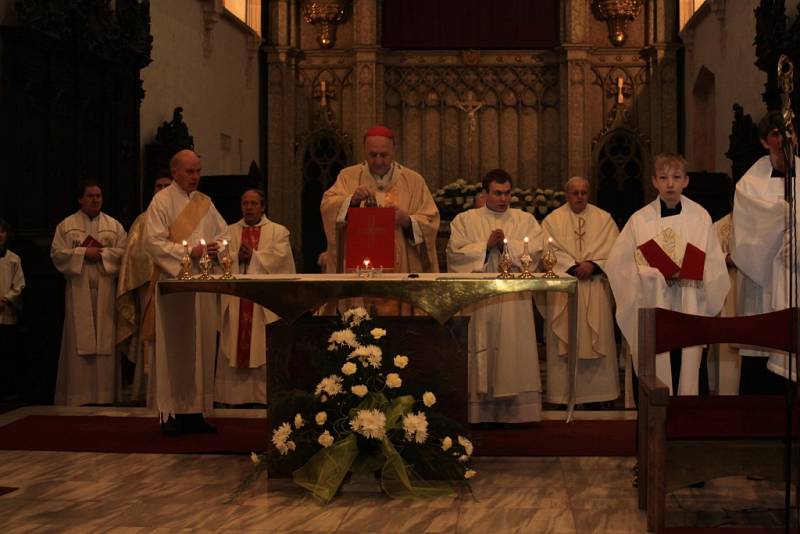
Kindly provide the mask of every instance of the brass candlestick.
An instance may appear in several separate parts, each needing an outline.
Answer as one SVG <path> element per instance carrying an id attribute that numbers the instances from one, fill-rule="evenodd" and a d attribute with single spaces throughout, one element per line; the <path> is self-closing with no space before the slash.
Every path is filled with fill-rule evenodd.
<path id="1" fill-rule="evenodd" d="M 200 241 L 203 246 L 203 253 L 199 261 L 201 272 L 197 277 L 197 279 L 202 280 L 210 280 L 211 278 L 209 272 L 211 264 L 211 260 L 208 254 L 206 242 L 203 240 Z"/>
<path id="2" fill-rule="evenodd" d="M 222 248 L 218 254 L 218 258 L 221 266 L 223 270 L 223 274 L 218 278 L 221 280 L 229 280 L 234 278 L 231 272 L 232 260 L 228 246 L 228 242 L 224 239 L 222 242 Z"/>
<path id="3" fill-rule="evenodd" d="M 510 252 L 508 247 L 508 243 L 507 239 L 504 239 L 504 244 L 503 249 L 499 263 L 500 274 L 496 277 L 499 279 L 513 279 L 514 275 L 510 272 L 512 267 L 513 267 L 513 263 Z"/>
<path id="4" fill-rule="evenodd" d="M 552 238 L 549 238 L 547 250 L 544 255 L 542 261 L 545 267 L 546 271 L 543 275 L 543 278 L 551 279 L 560 278 L 557 274 L 553 272 L 553 269 L 557 263 L 557 259 L 554 251 L 552 245 Z"/>
<path id="5" fill-rule="evenodd" d="M 521 275 L 520 273 L 519 278 L 524 279 L 530 279 L 535 278 L 533 274 L 530 269 L 533 262 L 533 260 L 529 252 L 528 245 L 528 239 L 526 236 L 524 239 L 524 246 L 522 255 L 520 257 L 520 263 L 522 270 Z"/>
<path id="6" fill-rule="evenodd" d="M 192 278 L 191 271 L 191 258 L 189 254 L 188 243 L 184 240 L 182 243 L 184 248 L 184 254 L 180 261 L 181 267 L 177 277 L 178 280 L 189 280 Z"/>

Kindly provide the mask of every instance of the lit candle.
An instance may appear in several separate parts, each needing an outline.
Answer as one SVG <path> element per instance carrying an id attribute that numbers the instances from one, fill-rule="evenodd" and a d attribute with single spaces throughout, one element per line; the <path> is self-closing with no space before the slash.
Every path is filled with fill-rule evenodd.
<path id="1" fill-rule="evenodd" d="M 227 246 L 228 244 L 227 240 L 223 239 L 222 242 L 222 247 L 221 252 L 227 250 Z"/>
<path id="2" fill-rule="evenodd" d="M 207 255 L 207 245 L 205 240 L 201 238 L 200 243 L 203 247 L 203 254 L 204 256 Z"/>
<path id="3" fill-rule="evenodd" d="M 529 239 L 526 235 L 523 240 L 523 241 L 526 245 L 527 243 L 528 245 Z"/>
<path id="4" fill-rule="evenodd" d="M 370 260 L 367 258 L 366 257 L 363 261 L 364 267 L 366 269 L 368 269 L 370 264 Z"/>
<path id="5" fill-rule="evenodd" d="M 188 246 L 188 244 L 186 240 L 183 240 L 182 243 L 183 248 L 184 246 L 185 254 L 188 255 L 189 255 Z"/>
<path id="6" fill-rule="evenodd" d="M 504 238 L 503 241 L 504 245 L 508 243 L 508 239 L 506 238 Z"/>

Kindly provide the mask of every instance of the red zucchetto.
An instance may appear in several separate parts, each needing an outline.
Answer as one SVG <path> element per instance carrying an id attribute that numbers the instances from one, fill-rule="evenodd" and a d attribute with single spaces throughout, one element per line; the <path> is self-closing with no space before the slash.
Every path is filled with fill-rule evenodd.
<path id="1" fill-rule="evenodd" d="M 394 132 L 386 126 L 380 125 L 375 125 L 369 128 L 364 136 L 365 141 L 367 137 L 376 136 L 380 136 L 385 137 L 390 139 L 394 139 Z"/>

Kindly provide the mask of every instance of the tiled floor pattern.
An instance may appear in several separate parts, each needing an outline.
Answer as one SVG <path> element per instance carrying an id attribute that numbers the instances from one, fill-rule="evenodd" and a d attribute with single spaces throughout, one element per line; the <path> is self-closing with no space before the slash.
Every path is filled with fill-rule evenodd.
<path id="1" fill-rule="evenodd" d="M 474 479 L 473 494 L 419 501 L 393 501 L 375 493 L 347 492 L 325 507 L 286 481 L 262 479 L 230 503 L 234 487 L 253 468 L 248 458 L 239 456 L 109 454 L 0 451 L 0 485 L 20 488 L 0 497 L 0 522 L 3 532 L 178 532 L 326 532 L 349 533 L 380 532 L 486 532 L 566 533 L 583 532 L 646 532 L 644 513 L 637 509 L 635 489 L 631 487 L 632 458 L 476 458 L 479 476 Z M 780 525 L 781 513 L 769 510 L 782 506 L 781 487 L 738 477 L 708 483 L 705 489 L 684 489 L 669 496 L 669 525 Z"/>

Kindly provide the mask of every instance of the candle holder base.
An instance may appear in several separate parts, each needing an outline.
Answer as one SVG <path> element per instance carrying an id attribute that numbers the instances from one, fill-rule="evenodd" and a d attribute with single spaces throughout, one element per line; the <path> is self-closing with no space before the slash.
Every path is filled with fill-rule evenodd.
<path id="1" fill-rule="evenodd" d="M 506 271 L 498 274 L 497 279 L 513 279 L 516 277 L 510 272 Z"/>
<path id="2" fill-rule="evenodd" d="M 518 278 L 523 279 L 533 279 L 535 278 L 534 274 L 529 271 L 525 270 L 519 274 Z"/>
<path id="3" fill-rule="evenodd" d="M 558 279 L 559 277 L 558 275 L 551 270 L 549 270 L 542 275 L 542 278 L 549 279 Z"/>

